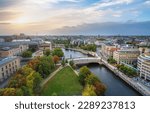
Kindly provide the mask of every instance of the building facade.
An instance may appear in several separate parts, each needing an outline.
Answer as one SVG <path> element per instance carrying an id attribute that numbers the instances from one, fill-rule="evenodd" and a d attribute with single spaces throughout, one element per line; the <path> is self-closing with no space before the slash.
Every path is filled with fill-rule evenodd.
<path id="1" fill-rule="evenodd" d="M 138 66 L 138 71 L 140 75 L 140 77 L 144 77 L 145 80 L 150 80 L 150 54 L 143 54 L 139 56 L 138 59 L 138 64 L 137 68 Z"/>
<path id="2" fill-rule="evenodd" d="M 40 50 L 46 50 L 47 49 L 52 50 L 52 43 L 47 41 L 44 41 L 44 43 L 40 44 L 39 47 Z"/>
<path id="3" fill-rule="evenodd" d="M 140 51 L 138 49 L 134 48 L 129 48 L 131 49 L 127 48 L 129 49 L 121 49 L 114 52 L 113 57 L 117 62 L 119 64 L 126 63 L 124 64 L 135 65 L 137 64 L 137 58 L 139 57 L 140 53 Z"/>
<path id="4" fill-rule="evenodd" d="M 20 68 L 20 58 L 18 57 L 6 57 L 8 58 L 0 59 L 0 82 L 4 81 L 6 79 L 12 75 L 14 73 Z"/>
<path id="5" fill-rule="evenodd" d="M 113 53 L 118 50 L 119 50 L 118 45 L 114 45 L 109 43 L 104 44 L 102 45 L 102 49 L 100 50 L 102 50 L 102 54 L 108 59 L 108 58 L 113 57 Z"/>

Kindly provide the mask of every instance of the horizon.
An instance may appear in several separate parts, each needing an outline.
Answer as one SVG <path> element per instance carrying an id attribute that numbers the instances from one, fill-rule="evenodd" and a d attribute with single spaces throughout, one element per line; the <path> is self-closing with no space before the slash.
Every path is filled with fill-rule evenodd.
<path id="1" fill-rule="evenodd" d="M 5 35 L 11 35 L 15 34 L 24 33 L 30 35 L 38 34 L 39 35 L 95 35 L 114 36 L 118 35 L 125 36 L 150 36 L 150 14 L 149 16 L 150 8 L 150 0 L 91 0 L 41 0 L 26 0 L 22 1 L 18 0 L 0 0 L 0 35 L 4 36 Z"/>

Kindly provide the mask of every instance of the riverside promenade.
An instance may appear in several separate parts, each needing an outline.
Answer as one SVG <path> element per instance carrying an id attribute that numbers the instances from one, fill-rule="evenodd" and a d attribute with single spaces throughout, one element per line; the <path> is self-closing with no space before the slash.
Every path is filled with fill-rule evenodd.
<path id="1" fill-rule="evenodd" d="M 123 73 L 119 71 L 116 67 L 113 66 L 108 63 L 106 63 L 108 62 L 102 59 L 103 65 L 104 65 L 113 72 L 115 73 L 115 75 L 119 77 L 123 80 L 129 85 L 137 91 L 144 96 L 150 96 L 150 90 L 149 90 L 145 87 L 140 84 L 132 79 L 133 78 L 130 78 Z"/>

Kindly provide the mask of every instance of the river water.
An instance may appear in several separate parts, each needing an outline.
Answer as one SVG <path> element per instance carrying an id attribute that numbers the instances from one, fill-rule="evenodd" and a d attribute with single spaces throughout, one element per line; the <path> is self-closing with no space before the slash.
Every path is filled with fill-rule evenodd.
<path id="1" fill-rule="evenodd" d="M 107 67 L 97 64 L 89 64 L 87 65 L 91 71 L 92 72 L 106 85 L 107 89 L 105 93 L 106 96 L 138 96 L 141 95 L 126 83 L 119 78 L 113 73 L 108 69 L 107 68 Z M 63 51 L 66 59 L 67 58 L 71 58 L 84 57 L 88 57 L 88 56 L 83 54 L 80 52 L 69 50 L 67 50 L 63 49 Z"/>

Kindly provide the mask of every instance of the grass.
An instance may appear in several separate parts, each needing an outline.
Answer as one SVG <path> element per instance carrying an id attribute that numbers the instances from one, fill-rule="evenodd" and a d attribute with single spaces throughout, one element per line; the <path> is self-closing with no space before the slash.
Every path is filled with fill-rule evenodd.
<path id="1" fill-rule="evenodd" d="M 77 95 L 81 95 L 82 90 L 82 86 L 80 84 L 78 80 L 78 77 L 72 69 L 68 66 L 66 67 L 65 67 L 61 70 L 51 79 L 45 84 L 42 90 L 41 95 L 44 96 L 51 96 L 55 95 L 62 96 L 68 96 Z"/>

